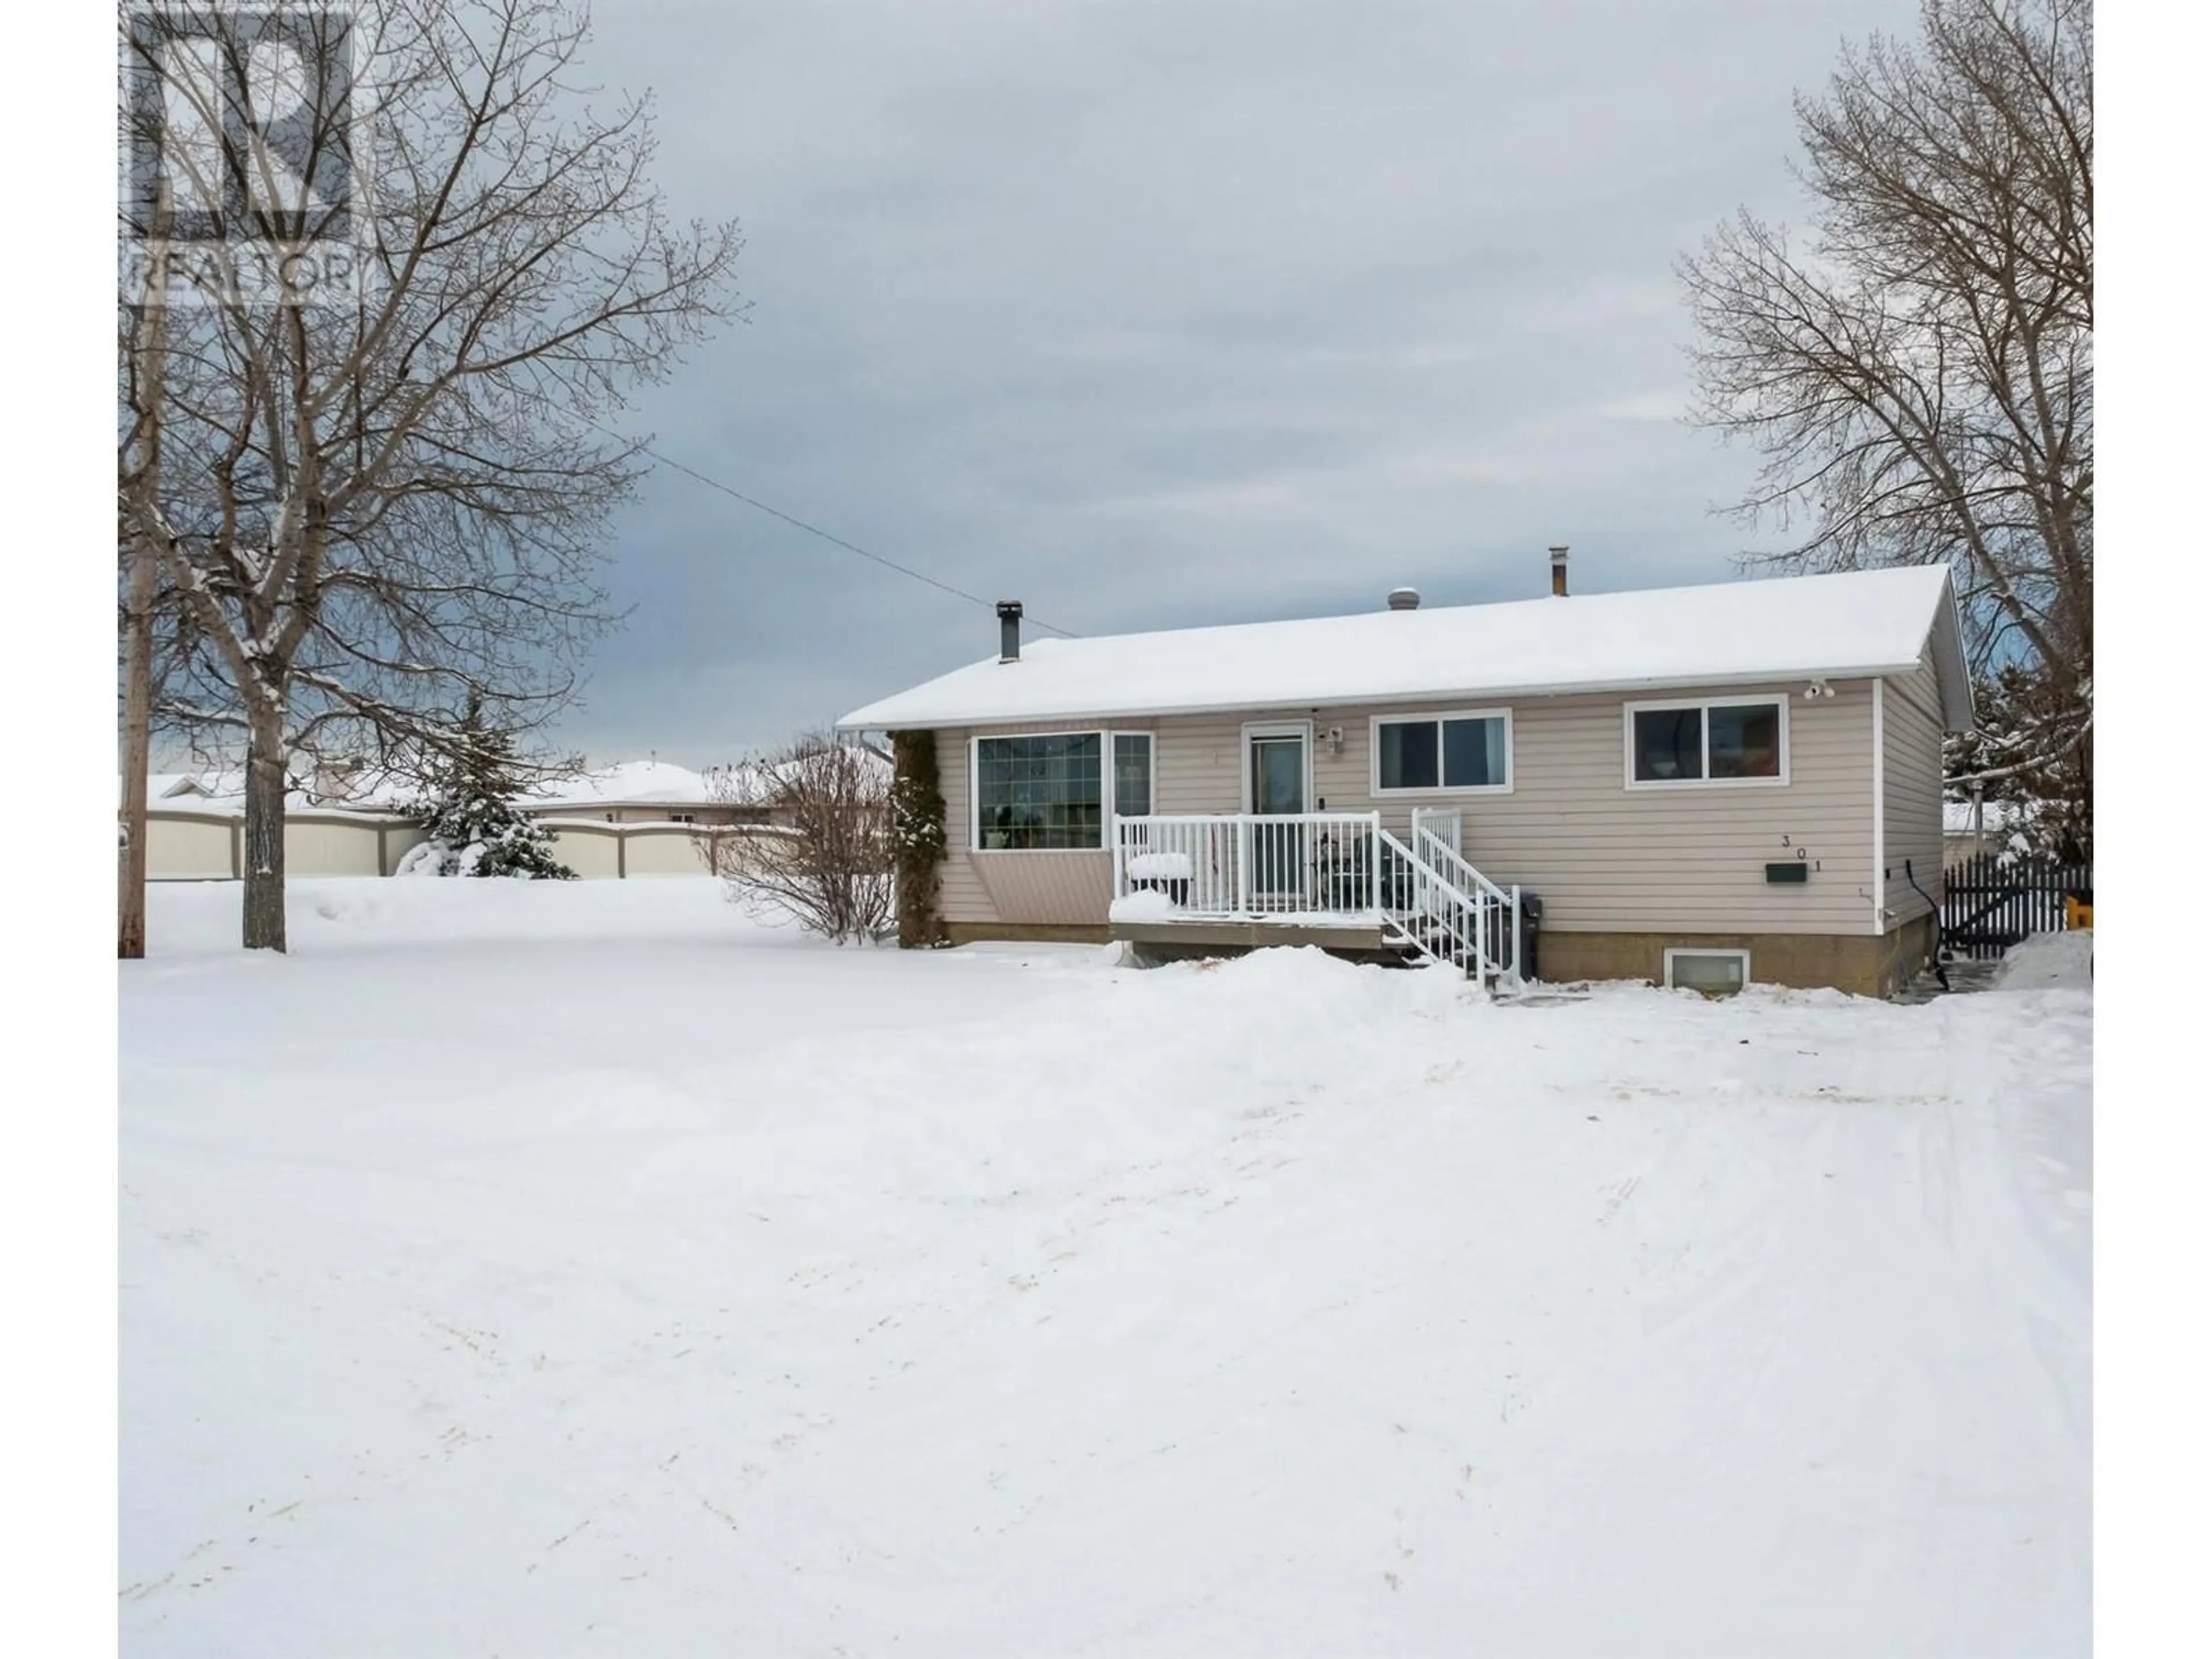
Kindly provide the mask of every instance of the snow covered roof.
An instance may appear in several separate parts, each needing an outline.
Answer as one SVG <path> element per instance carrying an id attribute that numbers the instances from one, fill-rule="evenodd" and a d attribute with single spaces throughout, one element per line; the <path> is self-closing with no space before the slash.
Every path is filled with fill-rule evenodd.
<path id="1" fill-rule="evenodd" d="M 698 771 L 672 763 L 646 760 L 619 763 L 572 775 L 546 780 L 529 793 L 528 799 L 536 806 L 591 808 L 628 804 L 701 805 L 714 800 L 708 779 Z"/>
<path id="2" fill-rule="evenodd" d="M 1932 632 L 1948 727 L 1968 729 L 1973 712 L 1948 572 L 1940 566 L 1739 581 L 1680 587 L 1104 636 L 1028 641 L 1014 664 L 988 658 L 853 711 L 837 723 L 844 730 L 890 730 L 1011 721 L 1304 708 L 1318 704 L 1552 695 L 1579 691 L 1721 685 L 1801 678 L 1863 678 L 1912 672 Z"/>

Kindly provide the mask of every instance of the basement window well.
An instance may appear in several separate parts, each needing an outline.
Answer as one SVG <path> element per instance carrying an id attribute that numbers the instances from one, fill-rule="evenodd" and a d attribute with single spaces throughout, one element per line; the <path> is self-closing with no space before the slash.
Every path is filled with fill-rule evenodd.
<path id="1" fill-rule="evenodd" d="M 1747 950 L 1705 950 L 1670 948 L 1664 951 L 1664 983 L 1668 988 L 1692 989 L 1707 996 L 1732 995 L 1742 990 L 1749 979 L 1749 953 Z"/>

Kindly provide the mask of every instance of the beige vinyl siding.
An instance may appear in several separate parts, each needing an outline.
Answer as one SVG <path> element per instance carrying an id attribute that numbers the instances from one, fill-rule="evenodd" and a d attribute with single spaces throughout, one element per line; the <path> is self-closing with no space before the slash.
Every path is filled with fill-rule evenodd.
<path id="1" fill-rule="evenodd" d="M 1312 714 L 1315 806 L 1336 811 L 1381 810 L 1386 827 L 1405 836 L 1414 805 L 1456 806 L 1463 815 L 1463 851 L 1492 879 L 1541 894 L 1547 928 L 1593 932 L 1866 933 L 1875 930 L 1871 682 L 1838 682 L 1835 697 L 1804 701 L 1802 683 L 1678 694 L 1684 702 L 1771 694 L 1790 697 L 1788 785 L 1629 790 L 1625 784 L 1624 704 L 1650 698 L 1608 694 L 1533 700 L 1513 706 L 1513 793 L 1374 799 L 1370 791 L 1370 717 L 1427 711 L 1364 705 L 1320 708 Z M 951 922 L 1103 922 L 1110 893 L 1110 860 L 1103 853 L 974 852 L 969 847 L 969 729 L 939 732 L 939 763 L 949 826 L 943 915 Z M 1115 729 L 1156 731 L 1156 811 L 1164 813 L 1235 812 L 1243 809 L 1243 715 L 1230 714 L 1117 722 Z M 1766 862 L 1794 860 L 1801 847 L 1813 869 L 1806 884 L 1769 885 Z M 1056 722 L 988 728 L 994 732 L 1098 730 L 1098 723 Z M 1445 698 L 1437 709 L 1464 708 L 1467 701 Z"/>
<path id="2" fill-rule="evenodd" d="M 1931 906 L 1916 893 L 1905 869 L 1909 859 L 1919 886 L 1933 900 L 1940 897 L 1939 873 L 1944 863 L 1942 795 L 1943 725 L 1939 686 L 1932 652 L 1923 649 L 1920 666 L 1912 676 L 1893 678 L 1885 682 L 1883 803 L 1886 928 L 1926 914 Z"/>
<path id="3" fill-rule="evenodd" d="M 1373 797 L 1370 783 L 1370 718 L 1427 712 L 1409 707 L 1324 707 L 1312 714 L 1316 804 L 1332 811 L 1381 810 L 1386 827 L 1406 836 L 1414 805 L 1455 807 L 1462 813 L 1464 855 L 1492 880 L 1540 894 L 1547 927 L 1572 931 L 1840 933 L 1872 932 L 1873 789 L 1870 682 L 1838 682 L 1834 698 L 1802 700 L 1803 682 L 1667 695 L 1613 694 L 1531 700 L 1512 705 L 1512 793 Z M 1623 708 L 1628 702 L 1733 700 L 1768 694 L 1789 696 L 1790 783 L 1780 786 L 1627 789 Z M 1165 718 L 1158 722 L 1160 811 L 1237 811 L 1243 803 L 1240 716 Z M 1805 885 L 1768 885 L 1765 863 L 1794 860 L 1800 847 L 1814 866 Z M 1445 713 L 1470 704 L 1446 697 L 1433 706 Z M 1340 753 L 1328 734 L 1341 728 Z"/>

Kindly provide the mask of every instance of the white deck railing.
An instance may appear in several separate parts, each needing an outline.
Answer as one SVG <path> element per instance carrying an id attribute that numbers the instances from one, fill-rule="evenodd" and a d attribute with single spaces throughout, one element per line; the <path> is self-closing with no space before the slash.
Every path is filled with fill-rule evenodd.
<path id="1" fill-rule="evenodd" d="M 1376 848 L 1381 828 L 1379 813 L 1156 815 L 1114 820 L 1114 895 L 1117 900 L 1145 890 L 1161 893 L 1175 915 L 1191 919 L 1254 919 L 1319 915 L 1379 921 Z"/>
<path id="2" fill-rule="evenodd" d="M 1519 975 L 1519 890 L 1500 888 L 1468 863 L 1437 831 L 1458 832 L 1455 813 L 1448 825 L 1425 815 L 1405 842 L 1383 829 L 1379 813 L 1318 812 L 1285 815 L 1206 814 L 1118 817 L 1112 822 L 1115 901 L 1153 892 L 1161 921 L 1306 921 L 1377 926 L 1389 937 L 1439 961 L 1490 975 Z"/>

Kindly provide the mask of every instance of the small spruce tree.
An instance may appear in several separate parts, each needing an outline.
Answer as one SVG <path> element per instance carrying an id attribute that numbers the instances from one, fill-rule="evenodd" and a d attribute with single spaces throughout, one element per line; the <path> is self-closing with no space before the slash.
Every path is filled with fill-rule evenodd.
<path id="1" fill-rule="evenodd" d="M 426 769 L 427 792 L 413 815 L 428 838 L 401 863 L 401 873 L 574 880 L 575 873 L 556 859 L 550 834 L 514 805 L 523 788 L 511 733 L 487 727 L 473 700 L 459 728 L 454 752 L 435 757 Z"/>

